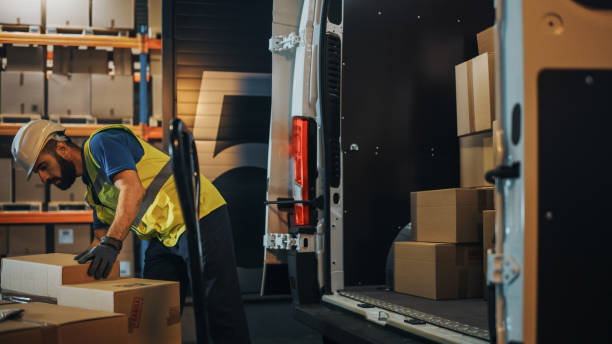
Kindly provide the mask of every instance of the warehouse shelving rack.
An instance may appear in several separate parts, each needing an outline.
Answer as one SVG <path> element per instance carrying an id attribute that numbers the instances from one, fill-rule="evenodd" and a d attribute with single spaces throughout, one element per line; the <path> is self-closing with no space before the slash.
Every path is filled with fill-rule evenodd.
<path id="1" fill-rule="evenodd" d="M 148 116 L 147 106 L 148 102 L 146 90 L 149 77 L 147 70 L 147 56 L 150 50 L 162 50 L 162 39 L 149 39 L 145 25 L 136 37 L 120 35 L 53 33 L 42 33 L 35 29 L 30 32 L 16 31 L 0 31 L 0 44 L 36 45 L 43 46 L 104 47 L 137 49 L 140 56 L 140 73 L 134 75 L 135 81 L 140 83 L 141 87 L 140 97 L 141 101 L 140 112 L 140 125 L 127 125 L 136 135 L 147 141 L 152 140 L 161 140 L 163 136 L 162 127 L 150 127 L 147 122 Z M 91 210 L 76 211 L 9 212 L 0 211 L 0 224 L 47 224 L 47 249 L 49 249 L 52 233 L 51 224 L 79 224 L 93 222 L 93 215 Z M 86 137 L 105 125 L 75 125 L 66 127 L 66 135 L 74 137 Z M 22 124 L 12 124 L 0 123 L 0 136 L 15 136 Z"/>

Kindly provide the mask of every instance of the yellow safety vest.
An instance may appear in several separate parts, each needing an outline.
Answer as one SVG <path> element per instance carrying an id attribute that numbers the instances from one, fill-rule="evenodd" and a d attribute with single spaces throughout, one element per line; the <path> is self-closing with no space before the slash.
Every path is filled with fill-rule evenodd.
<path id="1" fill-rule="evenodd" d="M 109 184 L 104 171 L 92 155 L 89 144 L 92 137 L 102 131 L 112 129 L 122 129 L 134 136 L 143 148 L 144 154 L 136 164 L 137 173 L 143 186 L 146 190 L 138 215 L 131 227 L 138 237 L 145 240 L 156 238 L 166 246 L 171 247 L 175 245 L 181 235 L 185 230 L 185 226 L 173 175 L 169 156 L 136 136 L 132 131 L 122 125 L 113 125 L 95 131 L 84 144 L 82 156 L 85 162 L 84 178 L 88 189 L 86 199 L 95 212 L 101 222 L 109 225 L 113 222 L 118 199 L 119 191 L 113 184 Z M 214 185 L 201 175 L 200 212 L 200 219 L 226 203 Z"/>

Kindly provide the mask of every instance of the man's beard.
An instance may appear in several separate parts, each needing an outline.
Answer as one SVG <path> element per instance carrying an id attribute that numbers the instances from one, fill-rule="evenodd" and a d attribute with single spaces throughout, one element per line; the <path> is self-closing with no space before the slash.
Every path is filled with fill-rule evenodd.
<path id="1" fill-rule="evenodd" d="M 58 161 L 61 171 L 61 178 L 57 178 L 60 182 L 56 185 L 60 190 L 66 190 L 71 187 L 74 182 L 76 178 L 76 171 L 74 165 L 69 161 L 61 157 L 57 153 L 53 152 L 57 161 Z"/>

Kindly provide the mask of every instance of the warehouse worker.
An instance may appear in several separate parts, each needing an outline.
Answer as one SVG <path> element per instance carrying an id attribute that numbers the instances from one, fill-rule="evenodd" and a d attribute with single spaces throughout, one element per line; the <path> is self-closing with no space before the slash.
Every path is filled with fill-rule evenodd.
<path id="1" fill-rule="evenodd" d="M 171 166 L 169 156 L 141 139 L 124 126 L 115 125 L 96 130 L 79 148 L 64 134 L 65 128 L 58 124 L 45 120 L 34 120 L 21 127 L 14 138 L 11 149 L 15 162 L 25 170 L 29 179 L 32 173 L 38 173 L 43 183 L 52 184 L 63 190 L 68 189 L 79 175 L 87 187 L 86 200 L 94 210 L 94 229 L 96 236 L 90 248 L 75 258 L 82 264 L 91 261 L 88 273 L 98 279 L 107 277 L 122 247 L 122 242 L 131 230 L 141 239 L 151 240 L 145 255 L 144 278 L 179 281 L 181 285 L 181 306 L 183 305 L 189 279 L 187 237 Z M 200 227 L 203 231 L 206 266 L 204 280 L 205 290 L 192 292 L 203 292 L 206 296 L 209 327 L 211 337 L 215 343 L 249 343 L 248 331 L 238 282 L 230 223 L 226 203 L 215 187 L 205 178 L 201 176 L 200 213 Z"/>

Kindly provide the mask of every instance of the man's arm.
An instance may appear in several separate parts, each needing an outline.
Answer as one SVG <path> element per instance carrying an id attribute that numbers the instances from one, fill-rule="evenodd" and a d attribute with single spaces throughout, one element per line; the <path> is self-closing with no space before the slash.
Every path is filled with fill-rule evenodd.
<path id="1" fill-rule="evenodd" d="M 82 264 L 88 261 L 92 261 L 88 270 L 88 275 L 94 275 L 96 279 L 102 278 L 106 278 L 110 272 L 120 250 L 122 245 L 122 240 L 126 237 L 129 232 L 131 225 L 137 217 L 142 200 L 145 194 L 145 191 L 135 170 L 125 170 L 116 174 L 113 178 L 114 185 L 118 188 L 119 192 L 117 207 L 115 211 L 115 216 L 105 236 L 102 237 L 98 246 L 94 247 L 77 260 Z"/>
<path id="2" fill-rule="evenodd" d="M 106 235 L 115 239 L 122 241 L 128 234 L 131 226 L 138 214 L 142 200 L 145 194 L 145 190 L 141 183 L 136 171 L 132 170 L 125 170 L 116 174 L 113 178 L 114 185 L 119 189 L 118 201 L 114 219 Z"/>

